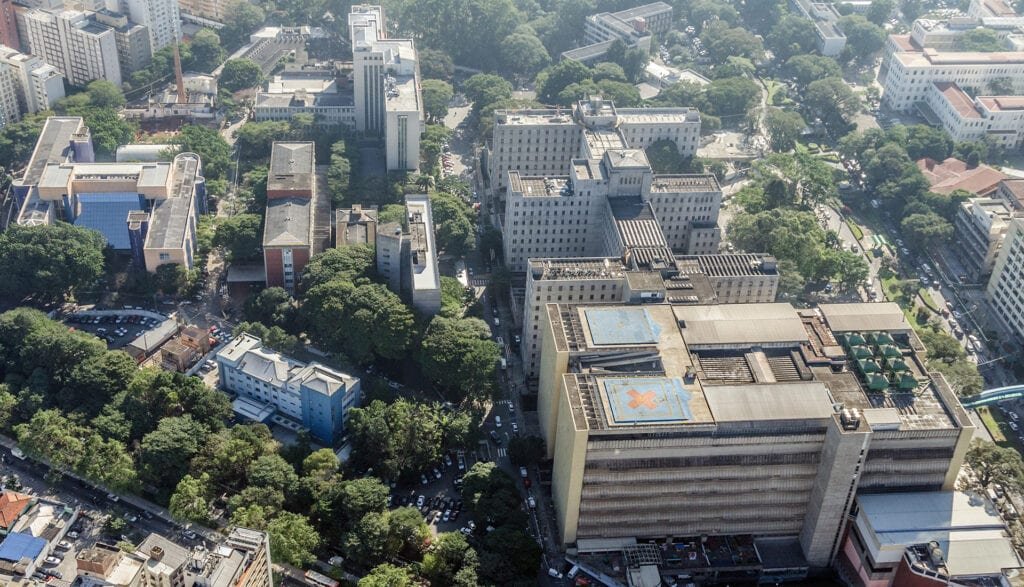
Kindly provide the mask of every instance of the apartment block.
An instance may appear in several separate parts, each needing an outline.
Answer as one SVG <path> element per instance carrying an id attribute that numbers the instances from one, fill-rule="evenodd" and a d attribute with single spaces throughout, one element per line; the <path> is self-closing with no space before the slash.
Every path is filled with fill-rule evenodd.
<path id="1" fill-rule="evenodd" d="M 5 65 L 0 65 L 0 128 L 20 119 L 22 111 L 19 101 L 19 96 L 21 88 L 21 83 L 15 70 Z"/>
<path id="2" fill-rule="evenodd" d="M 530 258 L 622 256 L 624 249 L 639 246 L 691 254 L 709 254 L 717 252 L 720 236 L 717 220 L 721 201 L 721 189 L 712 175 L 654 175 L 644 151 L 637 149 L 605 150 L 599 159 L 573 159 L 567 176 L 526 176 L 515 170 L 509 171 L 503 230 L 505 261 L 513 272 L 525 271 Z M 649 225 L 660 241 L 630 243 L 620 238 L 608 238 L 610 227 L 628 228 L 616 214 L 623 198 L 648 204 L 650 211 Z M 666 262 L 672 257 L 669 251 L 661 256 Z"/>
<path id="3" fill-rule="evenodd" d="M 440 278 L 431 203 L 427 194 L 412 194 L 405 197 L 406 215 L 406 226 L 396 223 L 388 223 L 377 225 L 375 240 L 378 275 L 382 276 L 390 289 L 412 301 L 412 306 L 424 315 L 431 316 L 439 312 L 441 305 Z"/>
<path id="4" fill-rule="evenodd" d="M 305 364 L 263 346 L 259 338 L 243 333 L 217 352 L 221 388 L 234 394 L 233 407 L 236 413 L 249 420 L 260 422 L 268 421 L 278 413 L 308 428 L 313 436 L 322 442 L 332 444 L 344 434 L 348 410 L 357 405 L 361 397 L 361 384 L 359 379 L 316 362 Z"/>
<path id="5" fill-rule="evenodd" d="M 530 259 L 526 277 L 521 355 L 528 379 L 536 379 L 539 374 L 540 360 L 543 355 L 542 313 L 548 303 L 698 304 L 703 305 L 774 302 L 777 292 L 779 275 L 775 258 L 762 254 L 739 254 L 676 256 L 666 261 L 646 256 L 630 248 L 622 257 Z"/>
<path id="6" fill-rule="evenodd" d="M 98 23 L 113 28 L 122 76 L 127 77 L 149 64 L 154 53 L 148 27 L 130 21 L 127 15 L 102 8 L 95 12 L 94 18 Z"/>
<path id="7" fill-rule="evenodd" d="M 149 34 L 151 51 L 155 53 L 161 49 L 179 41 L 182 36 L 178 0 L 121 0 L 121 11 L 127 13 L 133 22 L 146 28 Z"/>
<path id="8" fill-rule="evenodd" d="M 540 425 L 553 465 L 552 494 L 560 541 L 585 553 L 658 540 L 655 548 L 665 574 L 685 573 L 697 581 L 720 577 L 721 571 L 750 579 L 782 564 L 763 560 L 772 550 L 759 547 L 765 540 L 785 542 L 789 573 L 829 568 L 840 549 L 857 494 L 952 490 L 972 436 L 973 425 L 942 375 L 927 371 L 922 344 L 896 303 L 827 304 L 801 311 L 787 304 L 679 305 L 549 304 L 545 307 L 541 329 L 545 338 L 538 397 Z M 731 553 L 725 560 L 687 555 L 702 546 Z"/>
<path id="9" fill-rule="evenodd" d="M 19 108 L 22 113 L 33 113 L 50 108 L 65 95 L 63 77 L 55 67 L 46 63 L 39 57 L 24 54 L 5 46 L 0 46 L 0 65 L 13 75 Z"/>
<path id="10" fill-rule="evenodd" d="M 384 138 L 387 170 L 417 170 L 419 163 L 419 139 L 424 127 L 423 105 L 420 92 L 418 59 L 413 39 L 389 39 L 381 6 L 354 5 L 349 15 L 348 22 L 353 51 L 353 80 L 356 130 Z"/>
<path id="11" fill-rule="evenodd" d="M 573 158 L 600 158 L 603 151 L 612 148 L 644 149 L 659 140 L 665 139 L 674 141 L 681 156 L 687 157 L 695 155 L 700 139 L 700 116 L 697 110 L 690 108 L 616 108 L 612 102 L 595 97 L 576 103 L 571 111 L 558 109 L 538 110 L 496 110 L 490 152 L 489 175 L 494 190 L 503 191 L 508 187 L 507 172 L 514 169 L 524 175 L 544 176 L 564 173 Z"/>
<path id="12" fill-rule="evenodd" d="M 840 16 L 833 3 L 810 0 L 790 0 L 790 6 L 798 14 L 811 21 L 814 26 L 817 39 L 818 50 L 822 55 L 836 57 L 842 52 L 846 44 L 846 37 L 837 24 Z"/>
<path id="13" fill-rule="evenodd" d="M 1015 217 L 1009 220 L 1009 226 L 986 289 L 986 296 L 994 318 L 1002 328 L 1009 332 L 1019 340 L 1024 340 L 1024 218 Z"/>
<path id="14" fill-rule="evenodd" d="M 1018 214 L 1007 201 L 999 198 L 971 198 L 961 204 L 955 219 L 953 242 L 957 248 L 964 267 L 967 271 L 967 280 L 971 283 L 983 283 L 991 274 L 994 267 L 1012 218 Z"/>
<path id="15" fill-rule="evenodd" d="M 238 0 L 178 0 L 179 12 L 190 15 L 223 23 L 230 13 L 231 9 L 235 6 Z"/>
<path id="16" fill-rule="evenodd" d="M 96 21 L 93 14 L 75 10 L 51 11 L 19 7 L 17 9 L 17 17 L 24 25 L 25 34 L 22 39 L 31 54 L 37 56 L 57 68 L 72 85 L 83 86 L 94 80 L 104 79 L 120 87 L 122 80 L 116 35 L 113 29 Z"/>
<path id="17" fill-rule="evenodd" d="M 316 190 L 314 142 L 274 142 L 272 149 L 267 188 L 267 205 L 264 224 L 263 249 L 267 287 L 283 287 L 293 292 L 304 268 L 313 254 L 314 196 Z"/>

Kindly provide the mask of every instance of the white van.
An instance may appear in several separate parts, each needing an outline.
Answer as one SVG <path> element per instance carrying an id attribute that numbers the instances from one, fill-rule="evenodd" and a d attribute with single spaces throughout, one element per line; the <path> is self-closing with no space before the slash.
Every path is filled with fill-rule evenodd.
<path id="1" fill-rule="evenodd" d="M 580 570 L 578 565 L 573 565 L 566 575 L 570 580 L 575 578 L 579 571 Z"/>
<path id="2" fill-rule="evenodd" d="M 502 424 L 500 416 L 495 415 L 495 427 L 497 428 L 501 428 Z"/>

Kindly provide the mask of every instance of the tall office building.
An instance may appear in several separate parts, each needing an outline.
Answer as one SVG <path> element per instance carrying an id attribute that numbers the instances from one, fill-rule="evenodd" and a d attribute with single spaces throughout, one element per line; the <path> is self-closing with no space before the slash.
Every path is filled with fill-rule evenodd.
<path id="1" fill-rule="evenodd" d="M 55 103 L 65 95 L 63 77 L 57 69 L 36 56 L 26 55 L 8 47 L 0 46 L 0 63 L 15 74 L 18 84 L 18 96 L 20 108 L 23 113 L 32 113 L 52 108 Z"/>
<path id="2" fill-rule="evenodd" d="M 750 578 L 763 571 L 758 557 L 736 555 L 744 549 L 766 555 L 770 545 L 786 551 L 790 569 L 825 569 L 838 553 L 856 494 L 952 490 L 975 428 L 944 377 L 927 369 L 924 347 L 899 307 L 895 303 L 827 304 L 803 311 L 786 304 L 684 305 L 662 304 L 548 304 L 543 313 L 543 347 L 537 414 L 553 465 L 552 496 L 561 542 L 583 552 L 616 550 L 654 540 L 654 560 L 702 544 L 729 553 L 726 561 L 689 558 L 685 572 L 693 576 L 722 571 Z"/>
<path id="3" fill-rule="evenodd" d="M 419 161 L 419 138 L 424 126 L 423 104 L 420 92 L 418 59 L 412 39 L 387 39 L 383 10 L 380 6 L 354 5 L 348 19 L 350 35 L 353 51 L 353 86 L 355 106 L 356 129 L 369 135 L 384 137 L 387 170 L 417 170 Z"/>
<path id="4" fill-rule="evenodd" d="M 114 30 L 95 21 L 92 14 L 80 11 L 54 11 L 18 8 L 18 17 L 23 20 L 27 37 L 26 41 L 31 53 L 57 68 L 72 85 L 83 86 L 94 80 L 104 79 L 120 87 L 122 81 L 117 42 Z"/>
<path id="5" fill-rule="evenodd" d="M 238 4 L 238 0 L 178 0 L 180 12 L 187 14 L 220 22 L 224 22 L 233 7 Z"/>
<path id="6" fill-rule="evenodd" d="M 147 27 L 130 21 L 127 15 L 102 8 L 95 12 L 94 17 L 97 23 L 110 27 L 114 32 L 122 76 L 126 77 L 148 65 L 152 58 L 153 52 L 149 31 Z"/>
<path id="7" fill-rule="evenodd" d="M 16 71 L 11 68 L 0 66 L 0 128 L 20 119 L 21 113 L 18 97 L 20 85 Z"/>
<path id="8" fill-rule="evenodd" d="M 987 286 L 987 298 L 994 315 L 1004 329 L 1020 340 L 1024 340 L 1024 270 L 1024 218 L 1009 218 L 1009 227 L 1003 240 L 1002 246 Z"/>
<path id="9" fill-rule="evenodd" d="M 133 22 L 146 27 L 149 33 L 151 50 L 155 52 L 180 40 L 182 36 L 178 0 L 122 0 L 121 11 L 127 13 Z"/>
<path id="10" fill-rule="evenodd" d="M 424 315 L 433 315 L 439 313 L 441 306 L 441 296 L 434 222 L 429 197 L 425 194 L 410 194 L 405 197 L 406 217 L 405 225 L 395 222 L 375 225 L 376 269 L 391 290 L 409 298 L 413 306 Z"/>
<path id="11" fill-rule="evenodd" d="M 18 32 L 16 18 L 16 12 L 12 0 L 0 0 L 0 44 L 12 48 L 20 48 L 21 44 Z"/>

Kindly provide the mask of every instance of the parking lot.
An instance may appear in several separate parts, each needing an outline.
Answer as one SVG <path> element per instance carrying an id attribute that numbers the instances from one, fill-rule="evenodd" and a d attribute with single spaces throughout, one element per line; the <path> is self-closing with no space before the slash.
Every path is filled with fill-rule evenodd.
<path id="1" fill-rule="evenodd" d="M 419 509 L 433 533 L 452 532 L 467 526 L 472 514 L 467 512 L 461 493 L 461 477 L 475 461 L 475 454 L 471 453 L 459 454 L 453 451 L 446 453 L 440 464 L 425 471 L 415 485 L 400 485 L 394 488 L 390 500 L 390 505 L 394 508 L 409 506 Z M 445 521 L 445 511 L 449 515 Z"/>
<path id="2" fill-rule="evenodd" d="M 126 307 L 124 310 L 104 313 L 82 312 L 69 315 L 64 321 L 74 329 L 90 333 L 105 341 L 111 349 L 118 349 L 127 345 L 150 330 L 160 325 L 167 317 L 161 314 L 137 308 Z"/>

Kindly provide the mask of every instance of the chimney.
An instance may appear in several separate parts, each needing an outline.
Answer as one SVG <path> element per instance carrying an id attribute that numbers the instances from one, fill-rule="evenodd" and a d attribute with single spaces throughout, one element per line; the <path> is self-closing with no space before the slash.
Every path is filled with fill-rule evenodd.
<path id="1" fill-rule="evenodd" d="M 179 105 L 187 103 L 187 98 L 184 87 L 180 56 L 178 44 L 176 42 L 174 46 L 174 51 L 173 55 L 174 61 L 174 70 L 176 82 L 177 96 L 177 102 Z"/>
<path id="2" fill-rule="evenodd" d="M 164 555 L 164 550 L 159 546 L 153 545 L 150 550 L 150 557 L 156 561 L 160 561 Z"/>

